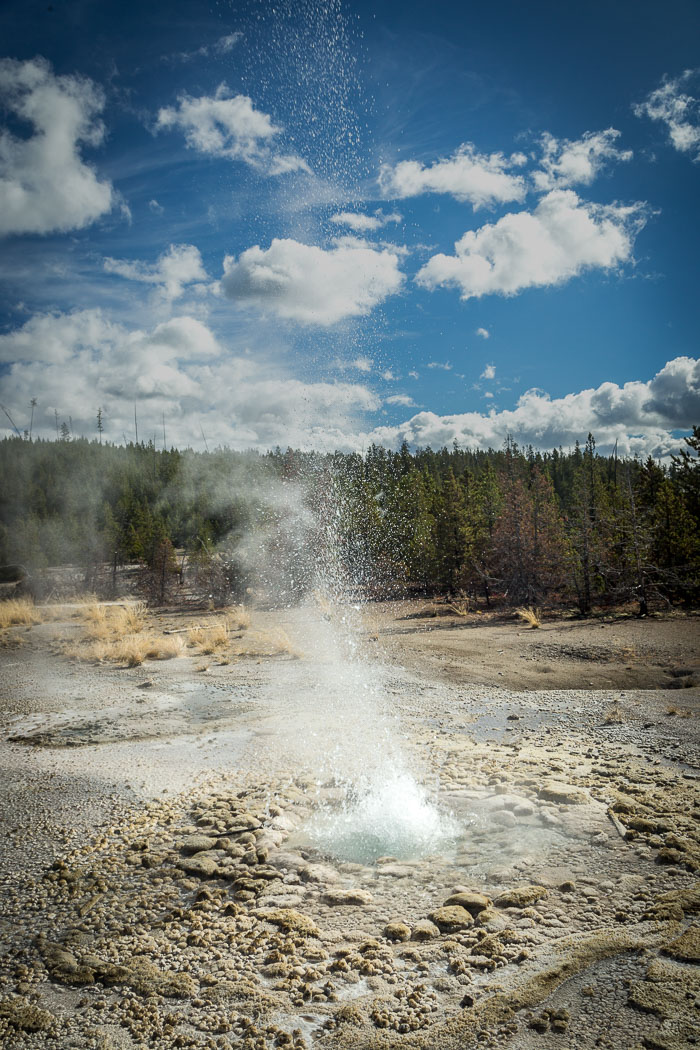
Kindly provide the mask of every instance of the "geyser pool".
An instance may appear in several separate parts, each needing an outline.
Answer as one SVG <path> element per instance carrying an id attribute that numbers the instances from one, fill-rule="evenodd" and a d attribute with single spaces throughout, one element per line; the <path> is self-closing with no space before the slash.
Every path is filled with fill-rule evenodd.
<path id="1" fill-rule="evenodd" d="M 303 835 L 314 849 L 342 861 L 372 863 L 382 856 L 387 855 L 406 860 L 442 852 L 453 847 L 460 829 L 452 817 L 442 813 L 429 799 L 425 791 L 410 774 L 403 772 L 391 775 L 385 780 L 369 785 L 362 791 L 349 784 L 346 797 L 341 804 L 320 806 L 306 824 Z"/>

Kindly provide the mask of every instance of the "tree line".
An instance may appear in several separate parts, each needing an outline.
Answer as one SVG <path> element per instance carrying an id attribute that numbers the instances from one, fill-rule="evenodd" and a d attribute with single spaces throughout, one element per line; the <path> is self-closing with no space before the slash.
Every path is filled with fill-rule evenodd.
<path id="1" fill-rule="evenodd" d="M 575 604 L 583 615 L 610 604 L 636 602 L 641 614 L 658 604 L 696 603 L 700 594 L 700 427 L 696 427 L 668 463 L 597 454 L 594 437 L 570 450 L 537 451 L 508 439 L 502 449 L 410 449 L 405 444 L 396 452 L 372 445 L 364 454 L 303 452 L 277 449 L 264 454 L 220 449 L 210 452 L 156 448 L 153 442 L 119 445 L 66 437 L 53 441 L 7 438 L 0 442 L 0 563 L 20 563 L 36 574 L 51 565 L 72 564 L 83 568 L 86 582 L 99 564 L 139 564 L 151 570 L 152 598 L 162 598 L 179 565 L 174 551 L 186 552 L 189 570 L 209 594 L 226 601 L 263 577 L 282 600 L 296 600 L 315 584 L 319 570 L 333 563 L 352 588 L 369 595 L 417 593 L 462 594 L 486 605 Z"/>

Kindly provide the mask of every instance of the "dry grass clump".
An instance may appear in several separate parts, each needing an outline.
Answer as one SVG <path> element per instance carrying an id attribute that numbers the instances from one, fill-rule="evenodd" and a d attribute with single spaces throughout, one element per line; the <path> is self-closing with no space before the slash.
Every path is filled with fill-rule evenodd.
<path id="1" fill-rule="evenodd" d="M 224 622 L 205 627 L 196 627 L 188 630 L 188 644 L 197 648 L 199 652 L 205 655 L 209 655 L 227 646 L 229 642 L 229 631 L 228 624 Z"/>
<path id="2" fill-rule="evenodd" d="M 30 626 L 42 622 L 42 618 L 35 606 L 33 601 L 29 598 L 13 598 L 0 602 L 0 629 L 18 625 Z"/>
<path id="3" fill-rule="evenodd" d="M 466 617 L 470 610 L 470 601 L 469 597 L 463 594 L 459 594 L 453 601 L 447 604 L 447 608 L 453 613 L 460 617 Z"/>
<path id="4" fill-rule="evenodd" d="M 85 603 L 79 614 L 86 622 L 83 638 L 64 649 L 65 654 L 82 662 L 97 663 L 115 663 L 132 667 L 141 665 L 145 660 L 170 659 L 181 655 L 184 649 L 184 641 L 179 637 L 167 637 L 146 631 L 146 608 L 144 603 L 137 602 L 120 605 L 105 604 L 94 601 Z"/>
<path id="5" fill-rule="evenodd" d="M 127 605 L 110 607 L 109 623 L 114 633 L 125 634 L 134 634 L 143 630 L 146 625 L 146 607 L 144 602 L 134 602 Z"/>
<path id="6" fill-rule="evenodd" d="M 229 631 L 242 631 L 246 630 L 250 627 L 251 619 L 249 611 L 243 605 L 231 607 L 225 611 L 225 621 Z"/>
<path id="7" fill-rule="evenodd" d="M 236 606 L 225 610 L 223 621 L 197 626 L 189 629 L 187 633 L 188 645 L 197 649 L 201 655 L 211 655 L 227 648 L 233 636 L 240 636 L 250 625 L 250 614 L 244 606 Z"/>
<path id="8" fill-rule="evenodd" d="M 109 640 L 91 639 L 74 645 L 65 650 L 67 655 L 82 662 L 97 663 L 107 662 L 121 664 L 130 667 L 140 666 L 146 660 L 163 660 L 178 657 L 183 653 L 184 643 L 180 637 L 159 637 L 155 635 L 133 634 Z"/>
<path id="9" fill-rule="evenodd" d="M 624 714 L 621 706 L 617 703 L 613 703 L 606 711 L 604 715 L 603 722 L 604 725 L 613 725 L 622 724 L 624 720 Z"/>
<path id="10" fill-rule="evenodd" d="M 140 665 L 146 660 L 163 660 L 170 659 L 180 656 L 184 649 L 184 643 L 180 637 L 164 637 L 137 635 L 132 635 L 113 643 L 107 658 L 114 662 L 124 663 L 131 667 Z"/>
<path id="11" fill-rule="evenodd" d="M 538 629 L 541 625 L 541 611 L 531 606 L 527 607 L 522 607 L 517 610 L 517 615 L 527 623 L 529 624 L 532 629 Z"/>
<path id="12" fill-rule="evenodd" d="M 232 649 L 235 656 L 244 657 L 266 657 L 287 655 L 296 659 L 301 657 L 301 653 L 294 647 L 285 631 L 280 628 L 274 628 L 267 630 L 259 630 L 246 635 L 243 639 L 237 640 L 233 643 Z"/>

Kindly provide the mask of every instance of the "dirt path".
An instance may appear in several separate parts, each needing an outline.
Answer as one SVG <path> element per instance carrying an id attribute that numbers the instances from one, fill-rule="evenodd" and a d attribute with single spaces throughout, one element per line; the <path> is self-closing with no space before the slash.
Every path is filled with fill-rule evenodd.
<path id="1" fill-rule="evenodd" d="M 220 662 L 187 656 L 128 669 L 76 665 L 50 652 L 49 630 L 32 627 L 23 646 L 3 653 L 0 757 L 2 837 L 0 1037 L 9 1048 L 266 1047 L 457 1047 L 682 1048 L 697 1032 L 700 891 L 699 689 L 633 688 L 621 680 L 572 689 L 572 671 L 606 674 L 624 650 L 635 673 L 667 686 L 671 670 L 693 669 L 696 623 L 545 626 L 533 633 L 510 624 L 475 628 L 401 619 L 414 609 L 335 610 L 333 623 L 311 608 L 257 614 L 254 628 L 285 630 L 301 656 Z M 545 652 L 553 671 L 536 669 Z"/>

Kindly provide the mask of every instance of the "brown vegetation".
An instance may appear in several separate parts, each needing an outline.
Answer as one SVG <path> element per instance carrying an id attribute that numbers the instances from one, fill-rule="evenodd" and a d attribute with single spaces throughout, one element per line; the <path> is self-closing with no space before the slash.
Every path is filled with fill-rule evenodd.
<path id="1" fill-rule="evenodd" d="M 30 598 L 22 598 L 18 599 L 9 599 L 0 603 L 0 630 L 11 626 L 20 625 L 30 626 L 41 622 L 42 618 L 39 612 Z"/>

